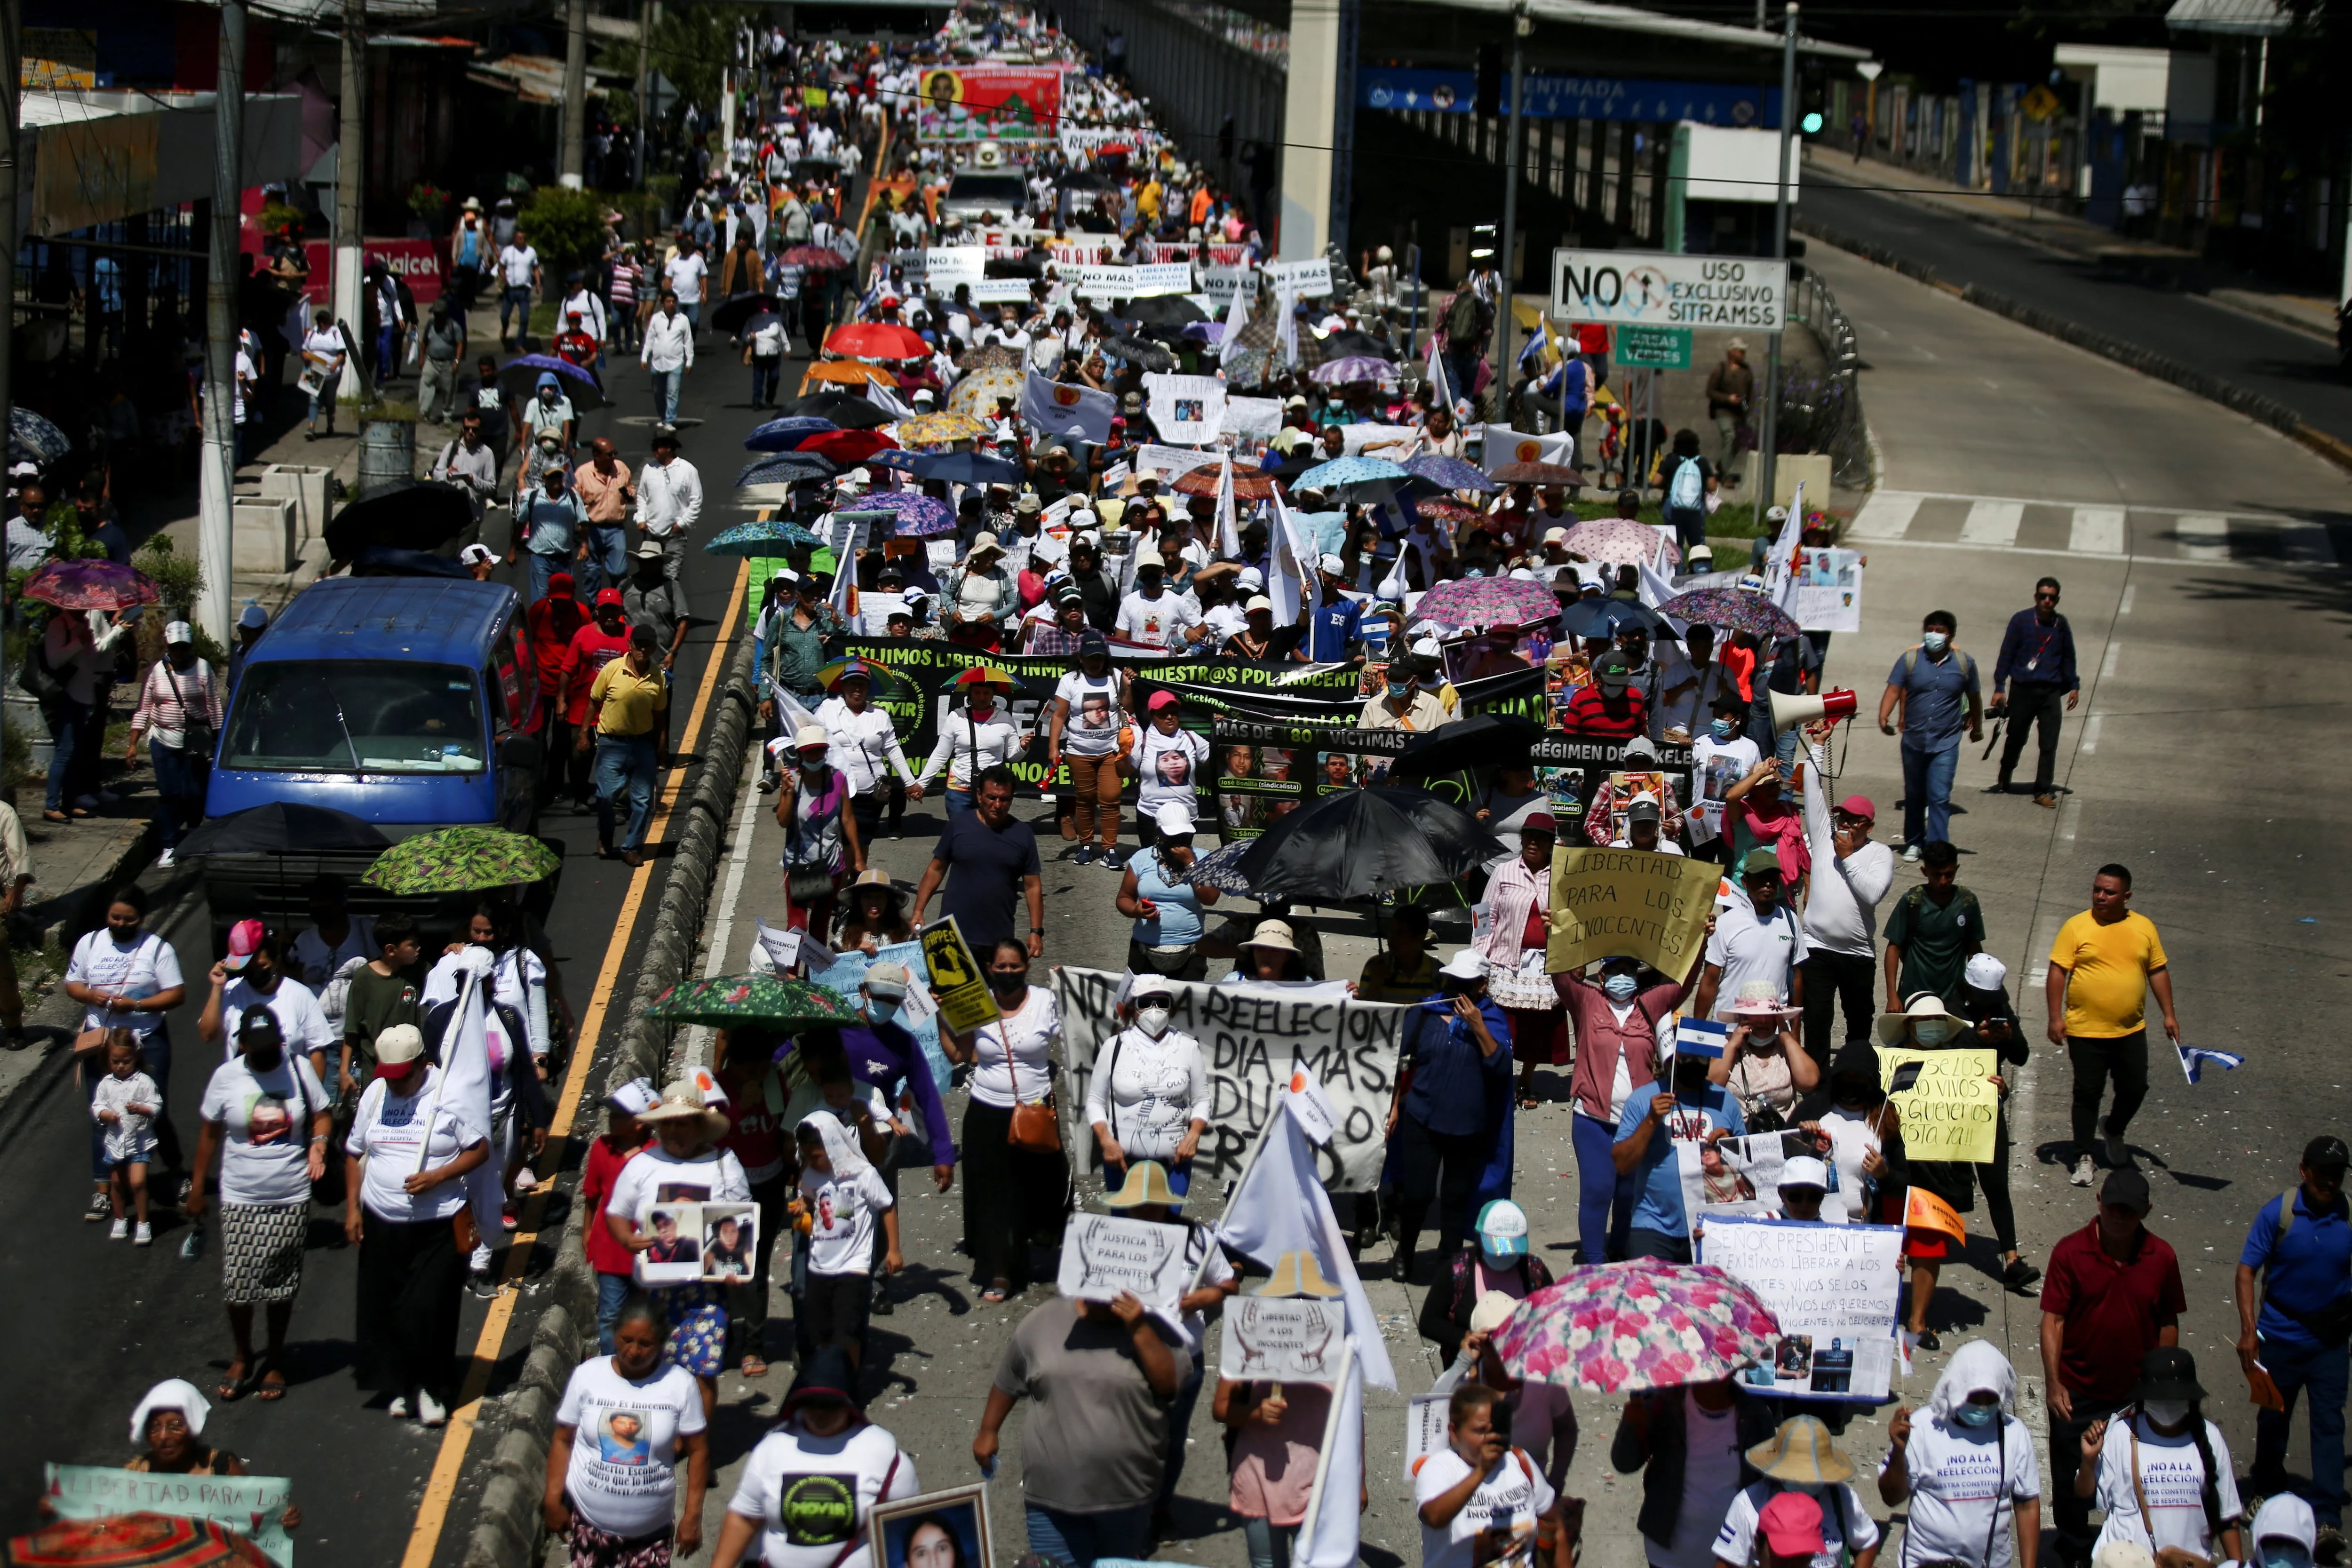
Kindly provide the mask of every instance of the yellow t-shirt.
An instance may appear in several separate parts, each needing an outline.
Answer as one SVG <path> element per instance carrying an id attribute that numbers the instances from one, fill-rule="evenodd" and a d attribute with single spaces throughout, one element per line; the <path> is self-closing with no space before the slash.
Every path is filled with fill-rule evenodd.
<path id="1" fill-rule="evenodd" d="M 630 669 L 625 656 L 609 660 L 598 674 L 589 692 L 592 703 L 599 703 L 598 733 L 616 737 L 637 737 L 652 732 L 656 714 L 667 709 L 667 687 L 658 668 L 642 678 Z"/>
<path id="2" fill-rule="evenodd" d="M 2048 962 L 2067 970 L 2065 1027 L 2067 1035 L 2089 1038 L 2108 1038 L 2128 1035 L 2145 1026 L 2145 1002 L 2149 974 L 2168 963 L 2156 927 L 2144 916 L 2129 912 L 2121 921 L 2103 925 L 2087 910 L 2068 919 L 2056 937 Z"/>

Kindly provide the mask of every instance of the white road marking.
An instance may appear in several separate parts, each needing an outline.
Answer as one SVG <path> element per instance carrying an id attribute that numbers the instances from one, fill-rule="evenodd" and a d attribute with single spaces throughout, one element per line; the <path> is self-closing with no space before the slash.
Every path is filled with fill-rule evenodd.
<path id="1" fill-rule="evenodd" d="M 2014 544 L 2021 520 L 2023 506 L 2022 502 L 1979 500 L 1972 504 L 1958 535 L 1959 542 L 1965 543 L 2007 547 Z"/>
<path id="2" fill-rule="evenodd" d="M 2069 548 L 2075 552 L 2117 555 L 2124 553 L 2126 512 L 2121 509 L 2084 507 L 2074 509 L 2070 531 Z"/>
<path id="3" fill-rule="evenodd" d="M 2132 613 L 2136 593 L 2137 582 L 2127 584 L 2119 602 L 2117 612 L 2118 616 Z"/>
<path id="4" fill-rule="evenodd" d="M 745 775 L 739 787 L 743 799 L 730 848 L 726 879 L 711 931 L 708 954 L 702 973 L 705 979 L 726 973 L 733 924 L 750 860 L 755 816 L 763 800 L 755 782 L 758 773 L 758 752 L 754 749 L 747 755 Z M 715 1031 L 698 1025 L 688 1030 L 682 1058 L 689 1064 L 709 1065 L 709 1055 L 715 1042 Z"/>
<path id="5" fill-rule="evenodd" d="M 2068 843 L 2075 840 L 2080 815 L 2079 797 L 2070 794 L 2061 807 L 2057 830 L 2058 838 Z"/>
<path id="6" fill-rule="evenodd" d="M 2217 514 L 2182 513 L 2175 520 L 2179 555 L 2183 559 L 2204 562 L 2229 560 L 2229 522 L 2227 518 Z"/>
<path id="7" fill-rule="evenodd" d="M 2120 639 L 2109 641 L 2103 658 L 2099 679 L 2104 681 L 2114 678 L 2119 658 L 2121 647 Z"/>
<path id="8" fill-rule="evenodd" d="M 2105 714 L 2094 713 L 2088 717 L 2084 725 L 2078 745 L 2079 753 L 2085 756 L 2095 754 L 2104 721 Z"/>
<path id="9" fill-rule="evenodd" d="M 1866 500 L 1855 518 L 1851 531 L 1856 537 L 1893 540 L 1904 537 L 1915 518 L 1924 497 L 1898 492 L 1876 491 Z"/>

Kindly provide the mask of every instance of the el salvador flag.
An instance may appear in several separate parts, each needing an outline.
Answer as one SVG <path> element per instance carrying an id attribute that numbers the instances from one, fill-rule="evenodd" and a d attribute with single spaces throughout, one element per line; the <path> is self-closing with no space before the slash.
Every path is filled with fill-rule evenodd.
<path id="1" fill-rule="evenodd" d="M 2193 1086 L 2200 1082 L 2202 1069 L 2208 1062 L 2216 1065 L 2226 1070 L 2239 1068 L 2246 1058 L 2242 1055 L 2211 1048 L 2191 1047 L 2176 1042 L 2181 1066 L 2188 1082 Z"/>

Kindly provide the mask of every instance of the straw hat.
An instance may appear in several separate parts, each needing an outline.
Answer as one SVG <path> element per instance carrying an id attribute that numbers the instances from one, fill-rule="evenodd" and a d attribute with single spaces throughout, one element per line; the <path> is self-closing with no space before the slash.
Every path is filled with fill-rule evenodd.
<path id="1" fill-rule="evenodd" d="M 637 1114 L 638 1121 L 653 1124 L 699 1117 L 708 1138 L 718 1139 L 728 1131 L 730 1124 L 725 1112 L 708 1108 L 700 1092 L 690 1079 L 678 1079 L 667 1085 L 656 1105 Z"/>
<path id="2" fill-rule="evenodd" d="M 1889 1046 L 1899 1045 L 1906 1039 L 1910 1025 L 1918 1020 L 1929 1018 L 1946 1018 L 1956 1024 L 1966 1024 L 1964 1020 L 1950 1013 L 1939 997 L 1923 993 L 1910 997 L 1903 1012 L 1881 1014 L 1877 1020 L 1876 1030 L 1881 1042 Z"/>
<path id="3" fill-rule="evenodd" d="M 1118 1191 L 1107 1193 L 1102 1200 L 1105 1207 L 1118 1210 L 1148 1206 L 1181 1207 L 1184 1200 L 1171 1188 L 1165 1168 L 1156 1161 L 1136 1161 L 1129 1165 L 1124 1182 Z"/>
<path id="4" fill-rule="evenodd" d="M 1280 1255 L 1269 1279 L 1247 1292 L 1252 1295 L 1276 1298 L 1310 1297 L 1319 1299 L 1334 1299 L 1343 1294 L 1343 1288 L 1326 1279 L 1313 1253 L 1303 1249 L 1291 1249 Z"/>
<path id="5" fill-rule="evenodd" d="M 1258 923 L 1251 938 L 1244 946 L 1295 953 L 1298 952 L 1291 926 L 1286 921 L 1276 919 L 1266 919 Z"/>
<path id="6" fill-rule="evenodd" d="M 1856 1466 L 1835 1447 L 1827 1426 L 1815 1415 L 1798 1415 L 1782 1422 L 1773 1437 L 1746 1451 L 1747 1461 L 1767 1478 L 1804 1485 L 1848 1482 L 1856 1473 Z"/>

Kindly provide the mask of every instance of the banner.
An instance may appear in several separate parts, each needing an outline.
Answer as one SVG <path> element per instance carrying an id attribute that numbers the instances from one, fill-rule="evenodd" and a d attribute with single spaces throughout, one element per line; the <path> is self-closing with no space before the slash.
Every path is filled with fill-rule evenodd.
<path id="1" fill-rule="evenodd" d="M 929 291 L 950 296 L 958 285 L 978 285 L 983 280 L 986 258 L 984 250 L 977 246 L 931 247 L 924 253 L 925 286 Z"/>
<path id="2" fill-rule="evenodd" d="M 1524 434 L 1504 426 L 1490 424 L 1484 426 L 1481 466 L 1489 474 L 1506 464 L 1517 462 L 1544 463 L 1566 466 L 1573 461 L 1574 437 L 1564 432 L 1544 435 Z"/>
<path id="3" fill-rule="evenodd" d="M 1190 1278 L 1185 1257 L 1189 1230 L 1187 1226 L 1082 1211 L 1069 1216 L 1061 1250 L 1057 1289 L 1060 1295 L 1074 1300 L 1108 1302 L 1127 1292 L 1167 1315 L 1174 1316 Z"/>
<path id="4" fill-rule="evenodd" d="M 917 137 L 920 142 L 1039 142 L 1055 139 L 1061 114 L 1062 73 L 1057 68 L 1001 65 L 924 68 L 918 85 L 921 101 L 917 110 Z"/>
<path id="5" fill-rule="evenodd" d="M 58 1519 L 89 1521 L 141 1511 L 212 1521 L 253 1542 L 278 1568 L 293 1568 L 291 1542 L 281 1520 L 290 1500 L 290 1480 L 271 1477 L 179 1474 L 51 1463 L 45 1466 L 45 1498 Z"/>
<path id="6" fill-rule="evenodd" d="M 1999 1093 L 1990 1079 L 1999 1070 L 1997 1051 L 1988 1048 L 1924 1050 L 1913 1047 L 1881 1047 L 1878 1052 L 1884 1086 L 1900 1116 L 1906 1155 L 1910 1160 L 1987 1163 L 1994 1158 L 1999 1111 Z"/>
<path id="7" fill-rule="evenodd" d="M 1181 444 L 1202 443 L 1213 439 L 1223 425 L 1226 413 L 1225 384 L 1213 376 L 1148 373 L 1143 377 L 1148 411 L 1156 432 L 1167 441 Z"/>
<path id="8" fill-rule="evenodd" d="M 1111 264 L 1091 264 L 1079 267 L 1075 285 L 1076 292 L 1097 300 L 1126 299 L 1136 292 L 1136 268 L 1130 266 Z"/>
<path id="9" fill-rule="evenodd" d="M 1175 983 L 1171 1027 L 1199 1041 L 1210 1081 L 1210 1121 L 1197 1148 L 1192 1176 L 1196 1192 L 1237 1175 L 1260 1131 L 1272 1121 L 1277 1101 L 1296 1070 L 1320 1083 L 1333 1108 L 1334 1134 L 1328 1146 L 1317 1149 L 1318 1173 L 1331 1191 L 1367 1192 L 1377 1188 L 1385 1148 L 1385 1122 L 1398 1069 L 1405 1006 L 1361 1002 L 1321 990 L 1310 994 L 1275 986 Z M 1083 1111 L 1097 1053 L 1121 1031 L 1115 1003 L 1123 976 L 1110 972 L 1066 966 L 1053 971 L 1064 1028 L 1065 1059 L 1058 1091 L 1066 1142 L 1079 1169 L 1096 1169 L 1098 1152 Z"/>
<path id="10" fill-rule="evenodd" d="M 922 928 L 918 936 L 929 970 L 929 984 L 938 990 L 939 1016 L 960 1035 L 997 1020 L 1001 1015 L 971 948 L 961 936 L 959 923 L 951 914 L 946 920 Z"/>
<path id="11" fill-rule="evenodd" d="M 1131 269 L 1132 294 L 1137 298 L 1175 294 L 1187 294 L 1192 290 L 1192 268 L 1190 261 L 1165 261 L 1139 265 Z"/>
<path id="12" fill-rule="evenodd" d="M 1528 70 L 1520 81 L 1519 109 L 1525 118 L 1660 122 L 1688 121 L 1736 127 L 1778 127 L 1779 89 L 1745 84 L 1562 75 Z M 1471 112 L 1475 102 L 1475 72 L 1466 69 L 1384 67 L 1359 71 L 1356 100 L 1360 107 L 1396 111 Z"/>
<path id="13" fill-rule="evenodd" d="M 1328 296 L 1333 290 L 1333 279 L 1328 258 L 1287 262 L 1273 261 L 1265 263 L 1264 269 L 1267 281 L 1278 287 L 1286 285 L 1296 298 L 1309 299 Z"/>
<path id="14" fill-rule="evenodd" d="M 829 965 L 809 964 L 808 978 L 838 993 L 855 1007 L 868 969 L 876 963 L 893 962 L 907 967 L 911 982 L 895 1021 L 914 1037 L 922 1049 L 935 1084 L 945 1098 L 952 1069 L 939 1041 L 940 1008 L 929 992 L 931 980 L 927 955 L 920 941 L 880 945 L 871 954 L 854 949 L 835 954 Z M 952 1142 L 952 1130 L 926 1128 L 926 1139 L 936 1140 L 945 1134 Z M 822 950 L 810 943 L 811 955 Z"/>
<path id="15" fill-rule="evenodd" d="M 1547 968 L 1552 974 L 1580 970 L 1598 959 L 1623 955 L 1636 957 L 1675 981 L 1685 979 L 1704 951 L 1704 931 L 1721 879 L 1721 867 L 1692 858 L 1629 850 L 1558 847 L 1553 852 Z"/>
<path id="16" fill-rule="evenodd" d="M 1228 1304 L 1223 1313 L 1220 1362 L 1221 1376 L 1232 1379 L 1328 1383 L 1334 1378 L 1345 1340 L 1346 1309 L 1339 1300 L 1244 1296 Z"/>
<path id="17" fill-rule="evenodd" d="M 1760 1393 L 1781 1396 L 1881 1402 L 1889 1396 L 1895 1353 L 1903 1235 L 1901 1227 L 1727 1217 L 1709 1224 L 1697 1260 L 1723 1269 L 1756 1293 L 1777 1318 L 1781 1331 L 1769 1360 L 1743 1373 L 1742 1383 Z"/>
<path id="18" fill-rule="evenodd" d="M 1247 266 L 1204 266 L 1200 270 L 1201 291 L 1215 302 L 1221 313 L 1237 293 L 1253 301 L 1260 290 L 1260 276 L 1255 268 Z"/>

